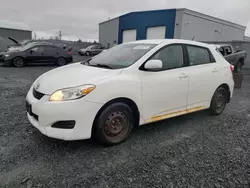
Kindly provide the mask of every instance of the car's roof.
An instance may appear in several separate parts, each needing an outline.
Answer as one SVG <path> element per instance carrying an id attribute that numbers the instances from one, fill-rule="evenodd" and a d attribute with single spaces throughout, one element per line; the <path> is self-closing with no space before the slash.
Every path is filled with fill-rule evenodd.
<path id="1" fill-rule="evenodd" d="M 133 43 L 137 44 L 135 43 L 142 44 L 140 43 L 147 44 L 158 44 L 156 45 L 163 43 L 167 44 L 178 43 L 188 44 L 202 46 L 210 48 L 212 46 L 209 44 L 203 43 L 195 41 L 188 40 L 178 39 L 158 39 L 154 40 L 141 40 L 130 42 L 128 43 Z"/>

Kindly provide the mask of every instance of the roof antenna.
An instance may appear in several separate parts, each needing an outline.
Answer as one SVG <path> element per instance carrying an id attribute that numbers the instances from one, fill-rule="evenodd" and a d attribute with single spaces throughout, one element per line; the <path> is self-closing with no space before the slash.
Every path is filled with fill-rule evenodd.
<path id="1" fill-rule="evenodd" d="M 194 40 L 195 36 L 193 36 L 192 41 Z"/>

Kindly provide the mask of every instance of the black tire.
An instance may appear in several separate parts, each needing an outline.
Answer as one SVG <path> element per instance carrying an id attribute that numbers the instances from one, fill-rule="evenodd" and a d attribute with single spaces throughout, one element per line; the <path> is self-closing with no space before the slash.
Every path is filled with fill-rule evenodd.
<path id="1" fill-rule="evenodd" d="M 235 73 L 240 73 L 242 70 L 243 63 L 242 62 L 238 62 L 236 65 L 235 69 Z"/>
<path id="2" fill-rule="evenodd" d="M 57 65 L 59 66 L 63 66 L 67 64 L 67 62 L 65 58 L 63 57 L 59 57 L 57 60 Z"/>
<path id="3" fill-rule="evenodd" d="M 227 100 L 228 102 L 227 96 L 228 96 L 226 91 L 223 87 L 219 87 L 215 92 L 212 98 L 209 110 L 211 115 L 220 115 L 224 110 L 226 106 Z"/>
<path id="4" fill-rule="evenodd" d="M 22 59 L 24 58 L 19 57 L 15 57 L 14 59 L 13 57 L 12 64 L 16 67 L 23 67 L 25 64 L 24 60 Z"/>
<path id="5" fill-rule="evenodd" d="M 96 137 L 102 144 L 107 145 L 115 145 L 124 142 L 129 136 L 130 135 L 133 128 L 134 118 L 133 120 L 133 115 L 132 111 L 129 106 L 123 103 L 114 103 L 105 108 L 97 118 L 95 122 L 95 135 Z"/>
<path id="6" fill-rule="evenodd" d="M 90 56 L 92 54 L 88 51 L 84 54 L 86 54 L 86 56 Z"/>

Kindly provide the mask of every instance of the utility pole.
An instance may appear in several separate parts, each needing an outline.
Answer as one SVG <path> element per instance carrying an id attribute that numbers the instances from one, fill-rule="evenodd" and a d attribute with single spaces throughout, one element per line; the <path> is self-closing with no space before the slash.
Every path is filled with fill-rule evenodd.
<path id="1" fill-rule="evenodd" d="M 34 31 L 34 39 L 36 40 L 37 35 L 36 34 Z"/>
<path id="2" fill-rule="evenodd" d="M 60 30 L 58 35 L 60 40 L 61 40 L 62 36 L 62 31 Z"/>

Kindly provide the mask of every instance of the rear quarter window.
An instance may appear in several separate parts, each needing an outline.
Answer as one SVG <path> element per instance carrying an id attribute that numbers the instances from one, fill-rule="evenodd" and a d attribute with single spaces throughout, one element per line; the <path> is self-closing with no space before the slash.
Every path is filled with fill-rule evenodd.
<path id="1" fill-rule="evenodd" d="M 198 65 L 207 64 L 215 62 L 215 59 L 209 49 L 203 47 L 195 46 L 187 46 L 187 49 L 189 61 L 190 66 Z"/>

